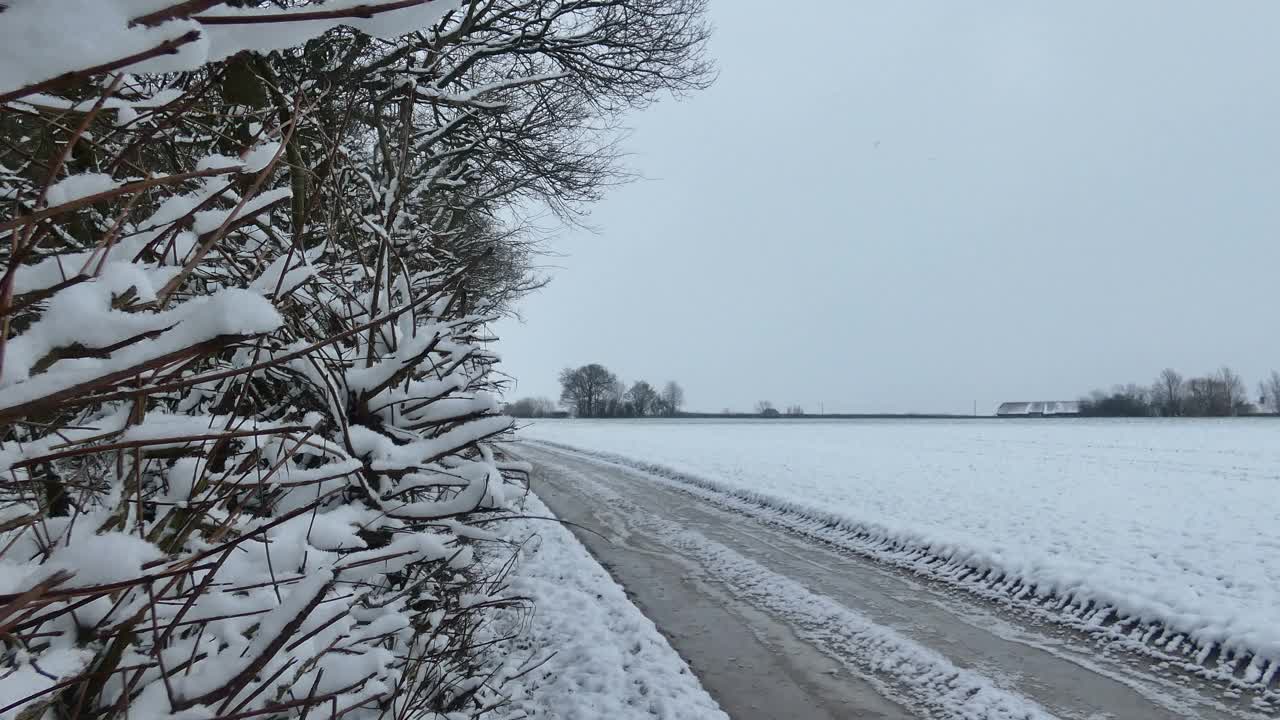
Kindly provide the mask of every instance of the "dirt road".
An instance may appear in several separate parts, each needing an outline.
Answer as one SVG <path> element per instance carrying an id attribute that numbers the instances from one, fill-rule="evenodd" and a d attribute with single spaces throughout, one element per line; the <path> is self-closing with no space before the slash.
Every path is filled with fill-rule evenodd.
<path id="1" fill-rule="evenodd" d="M 1105 650 L 1082 632 L 1012 616 L 999 606 L 937 582 L 926 581 L 851 552 L 822 544 L 716 501 L 705 492 L 691 493 L 678 483 L 562 449 L 524 443 L 513 449 L 535 464 L 532 488 L 560 517 L 600 533 L 579 529 L 575 532 L 699 674 L 705 686 L 731 716 L 741 720 L 772 718 L 1071 718 L 1075 719 L 1262 718 L 1270 715 L 1192 677 L 1154 666 L 1147 658 Z"/>

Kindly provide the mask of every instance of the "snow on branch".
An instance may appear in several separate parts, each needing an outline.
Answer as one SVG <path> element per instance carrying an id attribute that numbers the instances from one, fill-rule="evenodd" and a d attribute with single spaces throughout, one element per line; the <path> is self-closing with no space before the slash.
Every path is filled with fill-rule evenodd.
<path id="1" fill-rule="evenodd" d="M 698 83 L 699 2 L 684 0 L 673 14 L 658 0 L 614 0 L 585 4 L 521 0 L 461 4 L 451 0 L 2 0 L 0 9 L 0 329 L 0 628 L 0 717 L 307 717 L 476 717 L 503 700 L 480 668 L 482 618 L 495 607 L 520 604 L 482 553 L 501 544 L 500 535 L 475 525 L 511 514 L 528 474 L 494 447 L 514 426 L 498 409 L 503 384 L 488 327 L 516 298 L 538 285 L 528 228 L 498 219 L 531 200 L 568 214 L 616 175 L 608 139 L 590 132 L 614 107 Z M 656 82 L 640 65 L 670 71 L 670 82 Z"/>

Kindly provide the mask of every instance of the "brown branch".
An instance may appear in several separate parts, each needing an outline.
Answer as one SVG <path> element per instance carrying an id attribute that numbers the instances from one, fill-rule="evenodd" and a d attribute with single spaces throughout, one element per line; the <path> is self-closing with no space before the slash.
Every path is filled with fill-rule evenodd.
<path id="1" fill-rule="evenodd" d="M 130 22 L 131 26 L 141 25 L 153 27 L 173 19 L 181 19 L 208 9 L 216 5 L 222 4 L 225 0 L 186 0 L 168 8 L 161 9 L 134 19 Z"/>
<path id="2" fill-rule="evenodd" d="M 318 349 L 338 342 L 378 324 L 389 322 L 435 297 L 425 295 L 414 302 L 367 322 L 335 334 L 297 350 L 243 367 L 205 374 L 169 383 L 103 395 L 78 399 L 69 402 L 80 404 L 103 402 L 134 397 L 140 394 L 153 394 L 173 391 L 194 385 L 253 372 L 259 369 L 281 365 L 287 361 L 308 355 Z M 4 420 L 6 414 L 0 413 L 0 421 Z"/>
<path id="3" fill-rule="evenodd" d="M 91 586 L 53 590 L 45 593 L 44 597 L 51 599 L 62 599 L 89 595 L 98 596 L 125 589 L 168 577 L 188 573 L 197 568 L 189 567 L 184 567 L 153 574 L 144 575 L 128 580 Z M 0 602 L 11 602 L 23 594 L 0 595 Z M 23 621 L 22 625 L 37 623 L 37 621 Z M 37 620 L 42 621 L 47 618 L 41 618 Z"/>
<path id="4" fill-rule="evenodd" d="M 118 187 L 15 218 L 8 222 L 0 223 L 0 232 L 13 229 L 23 225 L 38 222 L 44 219 L 76 210 L 89 205 L 116 197 L 142 191 L 152 187 L 177 184 L 190 179 L 236 173 L 241 169 L 237 167 L 210 169 L 141 180 L 125 184 Z"/>
<path id="5" fill-rule="evenodd" d="M 239 673 L 222 686 L 198 696 L 178 700 L 173 706 L 174 711 L 182 711 L 198 705 L 207 705 L 238 693 L 266 664 L 302 626 L 333 585 L 337 576 L 335 572 L 335 578 L 322 585 L 306 605 L 299 609 L 297 615 L 284 625 L 276 635 Z"/>
<path id="6" fill-rule="evenodd" d="M 234 335 L 223 335 L 157 357 L 127 368 L 109 373 L 41 397 L 0 410 L 0 424 L 14 422 L 27 415 L 54 408 L 65 409 L 92 401 L 91 392 L 133 378 L 143 371 L 160 368 L 188 357 L 211 354 L 250 336 Z M 121 397 L 132 397 L 138 394 L 135 390 L 124 393 Z"/>
<path id="7" fill-rule="evenodd" d="M 166 437 L 136 440 L 77 448 L 28 459 L 15 463 L 10 467 L 18 469 L 56 460 L 111 451 L 146 447 L 152 445 L 214 441 L 310 430 L 309 426 L 298 425 L 254 430 L 246 430 L 183 436 Z"/>
<path id="8" fill-rule="evenodd" d="M 214 25 L 224 25 L 280 23 L 349 18 L 367 19 L 379 14 L 421 5 L 426 5 L 434 0 L 397 0 L 383 4 L 368 4 L 337 10 L 321 10 L 301 12 L 287 12 L 257 15 L 197 15 L 193 18 L 203 24 Z"/>
<path id="9" fill-rule="evenodd" d="M 11 92 L 0 94 L 0 105 L 29 95 L 99 74 L 120 69 L 141 61 L 166 54 L 174 54 L 182 46 L 198 40 L 202 35 L 199 31 L 193 30 L 178 37 L 165 41 L 150 49 L 119 59 L 80 70 L 69 72 L 47 80 L 20 88 Z"/>

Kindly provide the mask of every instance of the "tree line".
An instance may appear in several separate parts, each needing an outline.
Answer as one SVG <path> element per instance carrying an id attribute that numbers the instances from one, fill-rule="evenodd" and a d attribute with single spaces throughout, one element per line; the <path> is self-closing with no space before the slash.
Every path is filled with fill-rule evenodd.
<path id="1" fill-rule="evenodd" d="M 684 403 L 684 390 L 676 381 L 668 381 L 660 389 L 643 380 L 636 381 L 628 388 L 616 375 L 601 364 L 592 363 L 575 368 L 565 368 L 558 377 L 561 387 L 560 404 L 564 409 L 564 413 L 557 413 L 555 404 L 546 398 L 523 398 L 508 405 L 505 413 L 514 417 L 547 417 L 570 414 L 582 418 L 672 417 L 677 415 Z"/>
<path id="2" fill-rule="evenodd" d="M 801 416 L 805 415 L 805 411 L 803 407 L 799 405 L 791 405 L 786 408 L 785 412 L 778 410 L 771 401 L 765 400 L 761 400 L 756 403 L 754 407 L 755 414 L 765 417 L 778 417 L 784 414 L 788 416 Z"/>
<path id="3" fill-rule="evenodd" d="M 1114 387 L 1110 393 L 1098 389 L 1080 401 L 1081 415 L 1100 417 L 1222 417 L 1254 414 L 1261 410 L 1280 414 L 1280 372 L 1272 371 L 1269 377 L 1258 384 L 1257 404 L 1252 403 L 1242 376 L 1225 366 L 1215 372 L 1204 376 L 1187 378 L 1172 368 L 1162 370 L 1151 385 L 1130 384 Z"/>

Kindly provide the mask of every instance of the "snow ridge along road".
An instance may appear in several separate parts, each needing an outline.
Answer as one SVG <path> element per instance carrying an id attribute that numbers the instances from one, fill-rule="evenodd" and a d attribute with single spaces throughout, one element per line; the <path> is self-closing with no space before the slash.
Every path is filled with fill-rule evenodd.
<path id="1" fill-rule="evenodd" d="M 733 718 L 1013 718 L 1030 720 L 1041 718 L 1271 718 L 1275 707 L 1257 694 L 1242 693 L 1099 639 L 1099 635 L 1049 620 L 1050 608 L 1029 612 L 1013 601 L 993 602 L 936 578 L 882 562 L 838 532 L 824 532 L 822 525 L 726 494 L 597 457 L 541 443 L 521 443 L 517 451 L 534 463 L 533 490 L 562 518 L 602 531 L 608 540 L 583 532 L 577 533 L 698 672 L 707 688 Z"/>

